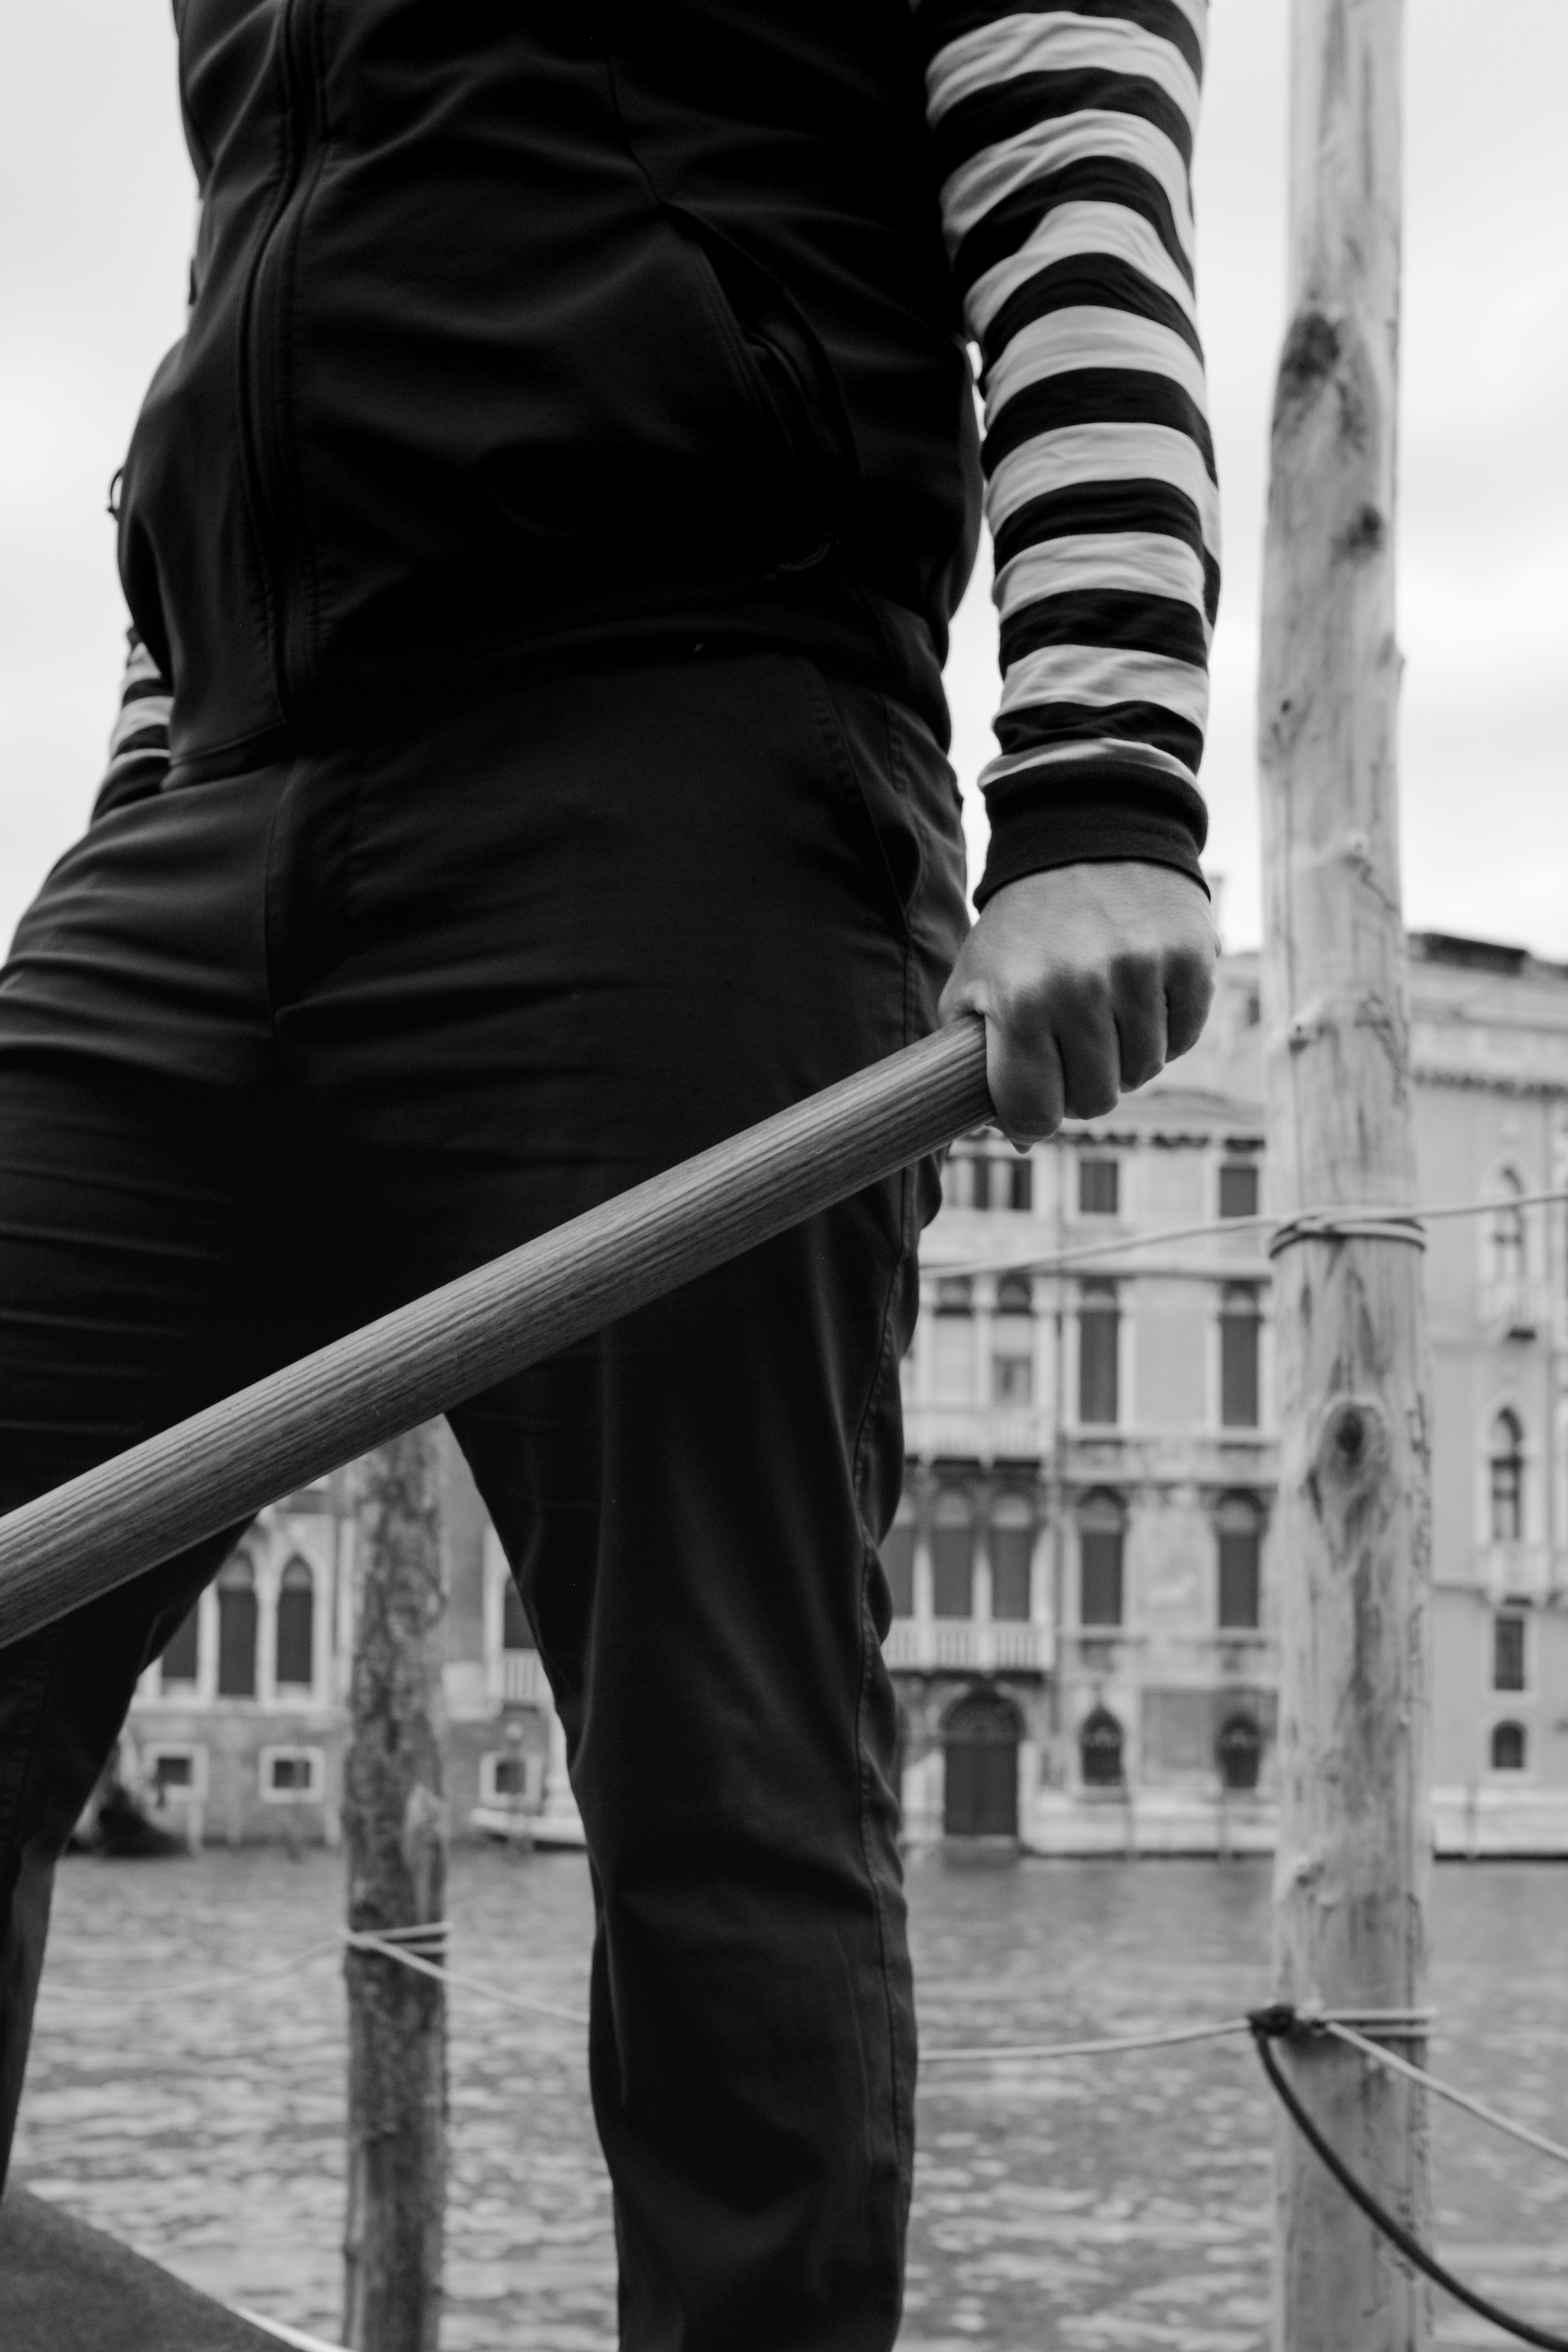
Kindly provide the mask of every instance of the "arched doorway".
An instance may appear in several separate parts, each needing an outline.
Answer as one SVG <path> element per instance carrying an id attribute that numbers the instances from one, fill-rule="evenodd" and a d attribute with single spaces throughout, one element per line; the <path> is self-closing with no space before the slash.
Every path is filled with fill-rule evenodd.
<path id="1" fill-rule="evenodd" d="M 997 1692 L 979 1688 L 957 1701 L 943 1725 L 944 1770 L 943 1831 L 949 1837 L 1016 1837 L 1018 1832 L 1017 1769 L 1020 1727 L 1016 1708 Z"/>
<path id="2" fill-rule="evenodd" d="M 1223 1787 L 1228 1791 L 1255 1791 L 1258 1786 L 1262 1750 L 1262 1736 L 1258 1723 L 1249 1714 L 1239 1712 L 1228 1716 L 1221 1729 L 1217 1740 L 1218 1759 Z"/>
<path id="3" fill-rule="evenodd" d="M 1079 1733 L 1081 1777 L 1085 1787 L 1121 1788 L 1123 1782 L 1123 1731 L 1119 1720 L 1103 1706 L 1096 1706 L 1083 1722 Z"/>

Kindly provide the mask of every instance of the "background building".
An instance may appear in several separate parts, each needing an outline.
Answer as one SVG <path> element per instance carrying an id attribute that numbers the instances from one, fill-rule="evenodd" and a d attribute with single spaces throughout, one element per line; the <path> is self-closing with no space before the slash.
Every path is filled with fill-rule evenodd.
<path id="1" fill-rule="evenodd" d="M 905 1498 L 882 1553 L 894 1613 L 885 1650 L 900 1691 L 906 1827 L 910 1839 L 997 1837 L 1046 1852 L 1247 1850 L 1271 1843 L 1278 1685 L 1276 1563 L 1270 1534 L 1277 1454 L 1257 959 L 1226 959 L 1215 1015 L 1199 1050 L 1116 1110 L 1021 1157 L 989 1132 L 956 1146 L 924 1253 L 923 1310 L 903 1375 L 909 1461 Z M 1568 1185 L 1568 971 L 1485 942 L 1418 935 L 1411 940 L 1417 1157 L 1422 1202 L 1503 1201 L 1494 1213 L 1432 1222 L 1426 1261 L 1433 1347 L 1435 1824 L 1441 1851 L 1568 1851 L 1568 1213 L 1529 1196 Z M 211 1838 L 334 1836 L 352 1627 L 352 1519 L 342 1477 L 264 1513 L 139 1694 L 130 1733 L 133 1767 L 163 1803 Z M 449 1794 L 454 1825 L 577 1838 L 558 1721 L 496 1538 L 454 1446 L 447 1475 Z M 1091 1244 L 1097 1254 L 1054 1274 L 1026 1265 Z"/>

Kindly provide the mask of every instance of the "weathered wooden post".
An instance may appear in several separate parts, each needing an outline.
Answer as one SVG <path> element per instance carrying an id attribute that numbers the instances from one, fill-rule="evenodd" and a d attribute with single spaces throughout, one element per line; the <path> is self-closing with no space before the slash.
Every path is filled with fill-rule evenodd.
<path id="1" fill-rule="evenodd" d="M 1425 1601 L 1429 1561 L 1425 1331 L 1419 1235 L 1400 1218 L 1415 1200 L 1407 1008 L 1399 877 L 1394 744 L 1399 660 L 1394 634 L 1394 535 L 1400 233 L 1402 0 L 1292 0 L 1289 311 L 1272 425 L 1260 689 L 1269 1152 L 1277 1213 L 1374 1203 L 1387 1217 L 1348 1217 L 1328 1233 L 1287 1224 L 1275 1242 L 1282 1457 L 1279 1511 L 1282 1669 L 1275 1941 L 1278 1997 L 1343 2009 L 1415 2010 L 1422 2000 L 1428 1842 Z M 1276 2326 L 1278 2352 L 1416 2352 L 1428 2342 L 1427 2296 L 1282 2116 L 1277 2144 Z M 1425 2238 L 1431 2210 L 1421 2095 L 1328 2036 L 1289 2044 L 1285 2061 L 1315 2119 L 1374 2194 Z"/>
<path id="2" fill-rule="evenodd" d="M 440 1459 L 437 1427 L 426 1424 L 381 1448 L 360 1465 L 356 1539 L 356 1629 L 343 1806 L 350 1930 L 419 1943 L 409 1932 L 444 1919 L 446 1833 L 443 1795 L 440 1640 L 445 1605 L 440 1549 Z M 437 2352 L 440 2311 L 445 2190 L 445 2017 L 443 1987 L 387 1956 L 351 1948 L 346 1961 L 349 2009 L 349 2129 L 344 2338 L 354 2352 Z"/>

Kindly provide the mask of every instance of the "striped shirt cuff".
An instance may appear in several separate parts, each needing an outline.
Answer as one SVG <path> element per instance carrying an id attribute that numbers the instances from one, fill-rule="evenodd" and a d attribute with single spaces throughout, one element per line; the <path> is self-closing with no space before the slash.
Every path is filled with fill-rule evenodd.
<path id="1" fill-rule="evenodd" d="M 943 227 L 971 336 L 981 349 L 987 516 L 994 545 L 1003 674 L 997 755 L 982 773 L 994 837 L 979 898 L 1031 868 L 1091 857 L 1154 858 L 1196 875 L 1206 825 L 1197 776 L 1206 720 L 1208 654 L 1219 590 L 1218 498 L 1195 307 L 1191 164 L 1198 121 L 1207 0 L 1079 0 L 1069 7 L 1003 0 L 913 0 L 941 184 Z"/>

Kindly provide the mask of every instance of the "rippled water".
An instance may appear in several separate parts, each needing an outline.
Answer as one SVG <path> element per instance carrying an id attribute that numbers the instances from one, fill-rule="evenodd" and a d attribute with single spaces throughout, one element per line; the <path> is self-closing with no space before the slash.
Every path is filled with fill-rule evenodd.
<path id="1" fill-rule="evenodd" d="M 222 2297 L 334 2338 L 338 2329 L 343 2160 L 343 1996 L 335 1956 L 218 1994 L 160 1999 L 160 1990 L 282 1961 L 331 1933 L 342 1912 L 341 1863 L 331 1856 L 213 1852 L 192 1863 L 65 1865 L 16 2160 L 19 2178 Z M 1255 2057 L 1241 2042 L 955 2079 L 927 2070 L 903 2352 L 1038 2352 L 1059 2344 L 1070 2352 L 1260 2352 L 1267 2337 L 1268 2104 Z M 1268 1866 L 1257 1864 L 1029 1862 L 1011 1870 L 958 1869 L 931 1857 L 912 1863 L 910 1886 L 926 2044 L 1066 2038 L 1231 2015 L 1267 1994 Z M 580 2032 L 456 1993 L 454 2000 L 447 2352 L 608 2352 L 615 2343 L 609 2198 L 587 2108 Z M 1437 1874 L 1433 1924 L 1436 2069 L 1560 2138 L 1568 2127 L 1568 1867 L 1479 1864 Z M 1551 2326 L 1568 2324 L 1568 2172 L 1442 2108 L 1434 2124 L 1440 2245 L 1450 2263 L 1496 2297 Z M 590 1904 L 581 1857 L 458 1851 L 450 1875 L 454 1969 L 574 2007 L 584 2001 Z M 1442 2305 L 1437 2340 L 1446 2347 L 1500 2344 L 1494 2331 Z"/>

